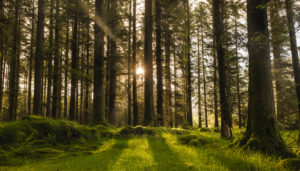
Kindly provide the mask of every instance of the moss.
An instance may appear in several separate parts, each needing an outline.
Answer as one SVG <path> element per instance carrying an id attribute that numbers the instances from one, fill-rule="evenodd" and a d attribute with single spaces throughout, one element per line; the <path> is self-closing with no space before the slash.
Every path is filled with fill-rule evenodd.
<path id="1" fill-rule="evenodd" d="M 191 141 L 198 138 L 196 135 L 184 135 L 186 136 L 182 136 L 178 138 L 178 141 L 183 144 L 187 144 Z"/>
<path id="2" fill-rule="evenodd" d="M 284 169 L 296 171 L 300 170 L 300 158 L 295 158 L 291 159 L 288 159 L 282 160 L 278 163 L 278 167 L 282 169 Z"/>
<path id="3" fill-rule="evenodd" d="M 215 127 L 215 129 L 214 127 L 212 131 L 216 133 L 220 133 L 221 132 L 221 128 L 219 127 Z"/>
<path id="4" fill-rule="evenodd" d="M 200 132 L 210 132 L 212 131 L 208 128 L 202 128 L 201 127 Z"/>
<path id="5" fill-rule="evenodd" d="M 137 136 L 150 135 L 154 135 L 155 133 L 154 129 L 149 128 L 140 126 L 134 127 L 128 126 L 120 130 L 119 135 L 122 136 Z"/>

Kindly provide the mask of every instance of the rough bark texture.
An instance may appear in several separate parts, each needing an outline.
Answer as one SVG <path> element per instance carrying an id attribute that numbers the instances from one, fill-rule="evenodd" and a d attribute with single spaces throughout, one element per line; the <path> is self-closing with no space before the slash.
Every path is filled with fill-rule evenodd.
<path id="1" fill-rule="evenodd" d="M 156 68 L 157 74 L 156 72 L 157 84 L 157 98 L 156 105 L 157 111 L 156 111 L 158 116 L 157 117 L 157 125 L 162 126 L 164 125 L 163 106 L 163 79 L 162 72 L 163 74 L 162 67 L 162 48 L 161 44 L 162 32 L 161 24 L 162 6 L 160 0 L 155 0 L 155 13 L 156 33 Z"/>
<path id="2" fill-rule="evenodd" d="M 55 25 L 55 38 L 54 57 L 54 61 L 53 80 L 53 93 L 52 112 L 52 117 L 55 118 L 60 117 L 61 111 L 61 86 L 62 88 L 61 81 L 61 65 L 60 67 L 61 62 L 61 58 L 59 53 L 60 43 L 60 37 L 59 32 L 60 32 L 59 13 L 59 0 L 56 0 L 56 12 L 55 16 L 56 20 Z"/>
<path id="3" fill-rule="evenodd" d="M 214 36 L 216 44 L 217 55 L 218 61 L 219 83 L 220 102 L 221 108 L 221 136 L 224 137 L 228 138 L 232 138 L 232 136 L 230 128 L 232 127 L 230 119 L 230 114 L 228 100 L 227 80 L 226 75 L 226 62 L 223 44 L 224 29 L 223 28 L 223 8 L 224 0 L 214 0 L 213 3 L 214 32 Z"/>
<path id="4" fill-rule="evenodd" d="M 116 111 L 115 101 L 116 99 L 116 89 L 117 83 L 116 85 L 117 79 L 117 53 L 117 44 L 116 39 L 111 39 L 110 55 L 109 60 L 110 73 L 109 80 L 109 101 L 108 108 L 109 106 L 108 113 L 108 119 L 110 124 L 116 124 L 116 118 L 117 120 Z M 111 28 L 113 33 L 116 33 L 117 29 L 117 18 L 116 14 L 117 12 L 116 7 L 117 9 L 117 4 L 116 0 L 110 0 L 111 6 L 110 14 L 111 18 L 110 24 L 111 22 Z"/>
<path id="5" fill-rule="evenodd" d="M 132 89 L 133 101 L 133 124 L 135 127 L 138 123 L 138 112 L 137 95 L 137 86 L 136 69 L 137 68 L 136 65 L 137 61 L 136 60 L 136 44 L 137 39 L 136 20 L 136 10 L 137 6 L 136 4 L 136 0 L 133 0 L 133 38 L 132 51 L 133 49 L 132 57 L 133 73 L 133 85 Z"/>
<path id="6" fill-rule="evenodd" d="M 42 69 L 43 61 L 44 53 L 43 55 L 44 41 L 44 17 L 45 19 L 44 12 L 44 0 L 39 0 L 38 3 L 38 17 L 37 26 L 36 43 L 35 62 L 35 66 L 34 93 L 34 97 L 33 114 L 37 114 L 41 115 L 42 113 L 41 109 L 42 95 Z"/>
<path id="7" fill-rule="evenodd" d="M 295 31 L 294 15 L 292 7 L 293 5 L 293 0 L 285 0 L 287 14 L 288 22 L 288 27 L 290 39 L 290 43 L 292 55 L 293 67 L 294 75 L 294 79 L 296 86 L 296 91 L 298 103 L 298 125 L 299 129 L 298 142 L 300 145 L 300 75 L 299 60 L 297 48 L 297 43 Z"/>
<path id="8" fill-rule="evenodd" d="M 280 135 L 279 131 L 276 127 L 275 120 L 274 99 L 273 95 L 271 67 L 269 47 L 267 12 L 266 8 L 260 8 L 258 7 L 267 5 L 260 0 L 247 0 L 247 15 L 249 48 L 248 46 L 249 54 L 249 93 L 248 118 L 246 132 L 245 136 L 238 143 L 238 147 L 245 149 L 249 149 L 269 154 L 272 154 L 284 157 L 293 156 L 287 149 Z"/>
<path id="9" fill-rule="evenodd" d="M 78 58 L 78 16 L 77 12 L 75 12 L 73 21 L 72 40 L 72 55 L 71 68 L 72 66 L 71 75 L 71 96 L 70 100 L 69 117 L 70 120 L 75 120 L 76 118 L 76 110 L 77 106 L 76 97 L 76 93 L 78 81 Z M 76 10 L 78 7 L 78 0 L 75 0 L 75 4 Z"/>
<path id="10" fill-rule="evenodd" d="M 95 33 L 94 63 L 94 100 L 93 107 L 94 113 L 93 120 L 94 124 L 105 121 L 105 98 L 104 100 L 105 95 L 104 86 L 103 88 L 104 82 L 105 73 L 104 68 L 104 34 L 99 25 L 95 24 L 94 35 Z M 103 13 L 102 8 L 103 4 L 103 0 L 96 0 L 96 8 L 95 10 L 96 16 L 102 17 Z"/>
<path id="11" fill-rule="evenodd" d="M 152 0 L 145 0 L 145 42 L 144 53 L 145 79 L 145 92 L 144 96 L 145 104 L 145 108 L 144 125 L 148 125 L 152 124 L 153 120 L 153 113 L 154 115 L 153 108 L 153 66 L 152 45 L 152 24 L 153 26 L 152 17 Z"/>

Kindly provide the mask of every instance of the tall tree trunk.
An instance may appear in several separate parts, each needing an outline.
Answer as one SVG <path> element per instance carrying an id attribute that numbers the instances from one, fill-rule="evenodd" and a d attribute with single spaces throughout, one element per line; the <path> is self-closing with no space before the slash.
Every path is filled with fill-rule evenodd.
<path id="1" fill-rule="evenodd" d="M 93 107 L 94 113 L 93 120 L 94 124 L 105 121 L 105 98 L 104 100 L 105 93 L 103 85 L 104 85 L 104 79 L 105 75 L 104 66 L 104 34 L 99 25 L 98 26 L 96 22 L 94 32 L 95 36 L 94 55 L 94 98 Z M 102 17 L 103 15 L 102 6 L 103 8 L 103 0 L 96 0 L 95 3 L 95 9 L 96 17 Z"/>
<path id="2" fill-rule="evenodd" d="M 59 10 L 59 0 L 56 0 L 56 12 L 55 16 L 56 20 L 55 25 L 55 40 L 54 59 L 54 66 L 53 85 L 53 94 L 52 113 L 52 117 L 55 118 L 60 117 L 61 113 L 61 86 L 62 88 L 61 81 L 61 65 L 60 67 L 61 62 L 61 58 L 59 53 L 60 41 L 60 33 L 59 35 L 60 30 L 60 26 L 59 17 L 60 17 Z"/>
<path id="3" fill-rule="evenodd" d="M 171 76 L 171 53 L 172 37 L 170 28 L 167 22 L 168 21 L 170 20 L 166 19 L 165 28 L 166 26 L 165 37 L 165 55 L 166 59 L 165 68 L 166 77 L 165 75 L 166 93 L 166 111 L 166 115 L 169 116 L 169 126 L 172 127 L 174 126 L 174 122 L 172 110 L 171 106 L 172 98 L 172 94 L 171 89 L 172 91 L 171 84 L 172 79 Z"/>
<path id="4" fill-rule="evenodd" d="M 202 112 L 201 108 L 202 110 L 201 97 L 201 68 L 200 70 L 201 66 L 201 62 L 200 49 L 200 34 L 198 29 L 197 38 L 197 50 L 198 54 L 197 63 L 197 74 L 198 82 L 197 80 L 198 94 L 198 127 L 201 128 L 202 128 Z"/>
<path id="5" fill-rule="evenodd" d="M 34 37 L 35 21 L 35 5 L 33 0 L 32 9 L 32 19 L 31 23 L 32 25 L 31 32 L 30 49 L 29 66 L 29 72 L 28 89 L 28 101 L 27 103 L 28 107 L 27 111 L 28 109 L 28 115 L 31 115 L 32 113 L 31 108 L 32 88 L 31 89 L 32 85 L 32 64 L 34 56 Z"/>
<path id="6" fill-rule="evenodd" d="M 293 67 L 294 75 L 294 79 L 296 87 L 296 91 L 298 103 L 298 113 L 299 111 L 298 120 L 298 125 L 299 129 L 298 142 L 300 145 L 300 75 L 299 60 L 297 48 L 297 43 L 295 31 L 294 14 L 292 7 L 293 5 L 293 0 L 285 0 L 287 14 L 288 22 L 288 26 L 290 41 L 291 50 L 292 54 Z"/>
<path id="7" fill-rule="evenodd" d="M 75 6 L 76 10 L 74 14 L 73 24 L 72 39 L 72 59 L 71 64 L 72 68 L 71 73 L 71 96 L 70 101 L 69 118 L 70 120 L 74 120 L 77 119 L 76 116 L 76 107 L 77 109 L 76 100 L 76 92 L 78 85 L 78 72 L 77 74 L 78 68 L 78 16 L 77 12 L 78 6 L 78 0 L 75 0 Z"/>
<path id="8" fill-rule="evenodd" d="M 64 70 L 65 68 L 64 83 L 64 117 L 65 119 L 68 118 L 68 76 L 69 60 L 69 19 L 67 19 L 66 30 L 66 42 L 64 43 L 66 43 L 65 47 L 66 46 L 65 59 L 65 63 Z"/>
<path id="9" fill-rule="evenodd" d="M 136 60 L 136 48 L 137 38 L 136 21 L 136 10 L 137 6 L 136 4 L 136 0 L 133 0 L 133 38 L 132 49 L 133 51 L 132 56 L 133 80 L 132 88 L 133 102 L 133 124 L 135 127 L 138 123 L 138 112 L 137 95 L 137 85 L 136 66 L 137 61 Z"/>
<path id="10" fill-rule="evenodd" d="M 239 127 L 240 128 L 242 127 L 242 123 L 241 108 L 241 102 L 240 85 L 240 72 L 239 61 L 238 44 L 238 33 L 237 20 L 237 16 L 235 16 L 235 21 L 234 19 L 235 25 L 235 49 L 236 65 L 236 87 L 237 93 L 236 91 L 237 97 L 238 102 L 237 100 L 238 113 Z"/>
<path id="11" fill-rule="evenodd" d="M 38 0 L 38 17 L 37 26 L 36 43 L 35 62 L 35 70 L 34 89 L 34 102 L 33 113 L 36 114 L 42 115 L 41 107 L 42 97 L 42 84 L 43 72 L 42 68 L 44 55 L 43 51 L 44 45 L 44 22 L 45 24 L 44 17 L 45 19 L 44 12 L 44 0 Z"/>
<path id="12" fill-rule="evenodd" d="M 9 82 L 9 109 L 8 107 L 9 116 L 8 121 L 16 120 L 16 116 L 17 100 L 18 92 L 17 94 L 18 81 L 16 80 L 20 79 L 16 77 L 18 77 L 17 69 L 18 61 L 18 46 L 19 36 L 18 34 L 19 30 L 18 25 L 19 27 L 19 9 L 20 5 L 18 0 L 15 1 L 14 21 L 13 43 L 10 63 Z"/>
<path id="13" fill-rule="evenodd" d="M 89 68 L 90 58 L 90 21 L 89 18 L 86 24 L 87 34 L 86 51 L 86 69 L 85 86 L 85 96 L 84 113 L 84 123 L 87 124 L 89 123 L 89 108 L 90 88 L 90 77 L 89 79 L 90 72 Z"/>
<path id="14" fill-rule="evenodd" d="M 115 99 L 116 101 L 116 88 L 117 66 L 117 54 L 116 39 L 111 38 L 110 56 L 109 59 L 110 72 L 109 83 L 109 106 L 108 113 L 109 123 L 111 124 L 115 124 L 117 119 L 116 114 Z M 111 5 L 110 15 L 111 17 L 111 28 L 113 33 L 116 33 L 117 29 L 117 15 L 116 17 L 117 9 L 117 4 L 116 0 L 112 0 L 110 1 Z"/>
<path id="15" fill-rule="evenodd" d="M 4 31 L 2 27 L 0 30 L 0 49 L 1 53 L 0 62 L 0 115 L 2 110 L 3 91 L 4 85 L 3 87 L 4 82 L 4 78 L 3 74 L 5 69 L 4 64 Z M 3 0 L 0 0 L 0 23 L 3 24 L 4 24 L 4 4 Z"/>
<path id="16" fill-rule="evenodd" d="M 223 10 L 224 0 L 214 0 L 213 3 L 214 32 L 214 36 L 216 44 L 218 62 L 219 80 L 220 101 L 221 107 L 221 136 L 224 137 L 228 138 L 232 138 L 231 127 L 232 127 L 231 123 L 228 99 L 228 91 L 226 73 L 226 62 L 223 44 L 224 29 L 223 28 Z"/>
<path id="17" fill-rule="evenodd" d="M 49 45 L 48 50 L 49 48 L 48 61 L 48 72 L 47 77 L 48 75 L 47 86 L 47 97 L 46 112 L 46 116 L 49 117 L 50 117 L 51 107 L 51 99 L 52 91 L 51 93 L 52 87 L 52 67 L 53 49 L 53 41 L 54 19 L 54 0 L 51 0 L 50 3 L 50 24 L 49 31 L 50 29 L 49 38 Z"/>
<path id="18" fill-rule="evenodd" d="M 157 82 L 157 105 L 156 103 L 157 111 L 157 115 L 158 113 L 157 119 L 157 123 L 159 126 L 163 126 L 164 125 L 163 106 L 163 81 L 162 72 L 163 74 L 162 67 L 162 54 L 161 39 L 162 35 L 161 22 L 162 8 L 160 0 L 155 0 L 155 13 L 156 33 L 156 68 L 157 74 L 156 72 Z"/>
<path id="19" fill-rule="evenodd" d="M 214 107 L 215 123 L 215 127 L 219 127 L 219 122 L 218 101 L 218 95 L 217 88 L 218 90 L 217 79 L 218 79 L 217 76 L 217 59 L 216 54 L 214 48 L 213 50 L 213 59 L 214 77 L 213 75 L 214 88 L 213 93 L 214 91 Z"/>
<path id="20" fill-rule="evenodd" d="M 131 44 L 132 20 L 132 1 L 130 0 L 129 3 L 129 15 L 128 19 L 129 25 L 128 44 L 128 78 L 127 85 L 128 83 L 127 94 L 128 98 L 127 111 L 128 115 L 127 122 L 128 125 L 132 125 L 132 115 L 131 108 L 132 110 L 131 103 L 132 99 L 131 90 L 131 81 L 132 69 L 131 71 L 132 63 L 132 58 L 131 54 L 132 50 L 131 48 Z"/>
<path id="21" fill-rule="evenodd" d="M 152 28 L 153 24 L 152 19 L 152 0 L 145 0 L 145 41 L 144 56 L 145 80 L 145 90 L 144 92 L 145 108 L 144 125 L 149 125 L 153 123 L 153 117 L 154 113 L 153 108 L 153 66 L 152 45 Z"/>
<path id="22" fill-rule="evenodd" d="M 190 126 L 193 126 L 192 106 L 192 85 L 191 62 L 191 40 L 190 35 L 191 37 L 190 26 L 190 11 L 189 0 L 185 0 L 186 9 L 187 13 L 186 26 L 186 50 L 187 70 L 187 82 L 186 95 L 187 113 L 187 121 Z"/>
<path id="23" fill-rule="evenodd" d="M 269 46 L 269 40 L 268 25 L 267 12 L 266 8 L 258 8 L 258 6 L 265 6 L 267 3 L 260 0 L 247 0 L 247 13 L 249 49 L 249 93 L 248 116 L 246 131 L 244 138 L 240 140 L 238 145 L 242 147 L 242 148 L 251 149 L 265 153 L 276 155 L 283 157 L 289 157 L 293 154 L 288 151 L 275 124 L 275 117 L 274 102 L 272 80 L 271 66 Z"/>
<path id="24" fill-rule="evenodd" d="M 270 13 L 271 33 L 272 37 L 271 42 L 273 48 L 274 64 L 274 74 L 276 93 L 277 101 L 275 114 L 277 110 L 277 117 L 279 121 L 283 121 L 284 119 L 284 115 L 285 109 L 283 108 L 282 101 L 284 95 L 282 91 L 283 89 L 283 82 L 282 67 L 283 63 L 282 58 L 282 48 L 283 40 L 282 36 L 283 29 L 281 25 L 280 19 L 279 12 L 279 1 L 277 0 L 273 0 L 270 5 Z"/>

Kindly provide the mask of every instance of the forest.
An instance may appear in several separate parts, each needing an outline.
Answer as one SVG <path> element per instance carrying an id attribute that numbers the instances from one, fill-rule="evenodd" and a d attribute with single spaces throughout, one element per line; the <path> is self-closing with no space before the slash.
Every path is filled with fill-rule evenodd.
<path id="1" fill-rule="evenodd" d="M 300 0 L 0 0 L 0 170 L 131 170 L 219 170 L 300 170 L 300 66 L 299 61 L 300 43 Z"/>

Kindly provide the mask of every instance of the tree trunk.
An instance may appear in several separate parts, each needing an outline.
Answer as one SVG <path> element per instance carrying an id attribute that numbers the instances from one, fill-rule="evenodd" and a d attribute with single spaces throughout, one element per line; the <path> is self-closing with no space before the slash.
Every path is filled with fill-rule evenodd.
<path id="1" fill-rule="evenodd" d="M 152 28 L 153 24 L 152 19 L 152 0 L 145 0 L 145 42 L 144 55 L 145 81 L 145 90 L 144 92 L 145 108 L 144 125 L 149 125 L 153 123 L 153 117 L 154 113 L 153 108 L 153 66 L 152 45 Z"/>
<path id="2" fill-rule="evenodd" d="M 235 21 L 234 19 L 235 25 L 235 49 L 236 65 L 236 87 L 237 93 L 236 91 L 237 97 L 238 103 L 237 101 L 238 112 L 239 128 L 241 128 L 243 124 L 242 124 L 241 107 L 241 102 L 240 85 L 240 72 L 239 61 L 238 44 L 238 33 L 237 20 L 237 16 L 235 16 Z"/>
<path id="3" fill-rule="evenodd" d="M 104 34 L 99 25 L 98 26 L 96 22 L 94 32 L 95 36 L 94 61 L 94 100 L 93 105 L 94 113 L 93 120 L 94 124 L 96 124 L 105 120 L 105 103 L 104 99 L 105 93 L 103 85 L 104 85 L 104 76 L 105 78 L 104 69 Z M 96 16 L 101 17 L 103 16 L 102 5 L 103 7 L 103 0 L 96 0 L 95 10 Z"/>
<path id="4" fill-rule="evenodd" d="M 44 17 L 45 19 L 44 12 L 44 0 L 38 0 L 38 17 L 37 26 L 36 43 L 35 62 L 35 70 L 34 89 L 34 103 L 33 114 L 37 114 L 42 115 L 41 107 L 42 97 L 42 85 L 43 69 L 42 71 L 43 65 L 43 61 L 44 53 L 43 55 L 44 41 L 44 22 L 45 24 Z"/>
<path id="5" fill-rule="evenodd" d="M 192 106 L 192 85 L 191 62 L 191 40 L 190 35 L 191 37 L 190 26 L 190 11 L 189 0 L 185 0 L 185 4 L 187 13 L 186 26 L 186 49 L 187 71 L 187 81 L 186 96 L 187 112 L 186 110 L 187 121 L 189 125 L 189 126 L 193 126 Z"/>
<path id="6" fill-rule="evenodd" d="M 201 95 L 201 68 L 200 70 L 201 66 L 201 62 L 200 49 L 200 34 L 198 29 L 197 38 L 197 50 L 198 54 L 197 63 L 197 74 L 198 82 L 197 80 L 198 92 L 198 127 L 201 128 L 202 128 L 202 112 Z"/>
<path id="7" fill-rule="evenodd" d="M 1 53 L 0 64 L 0 113 L 1 115 L 2 108 L 3 90 L 4 86 L 3 85 L 4 81 L 3 77 L 4 78 L 3 74 L 5 69 L 3 63 L 4 65 L 4 31 L 2 27 L 0 30 L 0 49 Z M 4 4 L 3 0 L 0 0 L 0 23 L 3 24 L 4 24 Z"/>
<path id="8" fill-rule="evenodd" d="M 64 65 L 65 71 L 64 76 L 65 78 L 64 83 L 65 81 L 64 86 L 64 118 L 67 119 L 68 117 L 68 76 L 69 60 L 69 19 L 67 19 L 66 30 L 66 46 L 65 44 L 66 48 L 65 61 L 65 67 Z"/>
<path id="9" fill-rule="evenodd" d="M 61 81 L 61 65 L 60 67 L 61 62 L 61 58 L 59 54 L 60 41 L 59 34 L 60 30 L 59 13 L 59 0 L 56 0 L 56 12 L 55 16 L 56 20 L 55 25 L 55 40 L 54 59 L 54 66 L 53 85 L 53 94 L 52 113 L 52 117 L 55 118 L 59 117 L 61 113 L 61 86 L 62 88 Z"/>
<path id="10" fill-rule="evenodd" d="M 71 73 L 71 96 L 70 100 L 69 119 L 71 120 L 75 120 L 76 118 L 76 107 L 77 109 L 76 100 L 76 93 L 78 81 L 78 40 L 78 16 L 77 12 L 78 6 L 78 0 L 75 0 L 75 6 L 76 10 L 74 14 L 73 24 L 72 41 L 72 59 L 71 64 L 72 68 Z"/>
<path id="11" fill-rule="evenodd" d="M 109 123 L 111 124 L 115 124 L 117 119 L 116 114 L 115 99 L 116 101 L 116 88 L 117 66 L 117 54 L 116 39 L 111 38 L 110 56 L 109 59 L 110 72 L 109 81 L 109 106 L 108 113 Z M 112 0 L 110 1 L 111 5 L 110 15 L 111 17 L 111 28 L 113 33 L 116 33 L 117 29 L 117 19 L 116 12 L 117 14 L 116 7 L 117 9 L 117 4 L 116 0 Z"/>
<path id="12" fill-rule="evenodd" d="M 216 54 L 214 48 L 213 50 L 213 59 L 214 77 L 213 75 L 214 88 L 213 93 L 214 91 L 214 107 L 215 123 L 215 127 L 219 127 L 219 122 L 218 101 L 218 95 L 217 88 L 218 90 L 217 79 L 218 79 L 217 76 L 217 59 Z"/>
<path id="13" fill-rule="evenodd" d="M 133 0 L 133 42 L 132 47 L 133 51 L 132 56 L 133 80 L 132 90 L 133 100 L 133 124 L 135 127 L 138 123 L 138 112 L 137 95 L 137 86 L 136 69 L 136 62 L 137 64 L 136 57 L 136 45 L 137 41 L 136 18 L 136 10 L 137 6 L 136 4 L 136 0 Z"/>
<path id="14" fill-rule="evenodd" d="M 32 88 L 31 89 L 32 85 L 32 65 L 34 64 L 32 64 L 34 56 L 34 37 L 35 21 L 35 5 L 33 0 L 32 9 L 32 25 L 31 32 L 30 49 L 29 66 L 29 77 L 28 84 L 29 82 L 28 87 L 28 103 L 27 101 L 28 108 L 28 115 L 31 115 L 32 113 L 31 108 Z"/>
<path id="15" fill-rule="evenodd" d="M 219 80 L 220 101 L 221 109 L 221 136 L 224 137 L 228 138 L 232 138 L 231 127 L 232 127 L 231 123 L 229 107 L 228 100 L 228 93 L 226 73 L 226 62 L 224 50 L 223 45 L 223 35 L 224 37 L 223 30 L 223 8 L 224 0 L 214 0 L 213 3 L 214 32 L 214 36 L 216 44 L 218 62 Z"/>
<path id="16" fill-rule="evenodd" d="M 131 40 L 132 22 L 132 4 L 131 0 L 129 2 L 129 15 L 128 19 L 129 25 L 128 42 L 128 78 L 127 85 L 128 83 L 127 94 L 128 98 L 127 111 L 128 115 L 127 122 L 128 125 L 132 125 L 132 115 L 131 108 L 132 110 L 131 103 L 132 99 L 131 90 L 131 78 L 132 72 L 131 68 L 132 62 L 131 50 L 132 52 L 131 45 Z"/>
<path id="17" fill-rule="evenodd" d="M 90 21 L 89 18 L 86 24 L 87 34 L 86 51 L 86 69 L 85 86 L 85 96 L 84 113 L 84 123 L 87 124 L 89 123 L 89 105 L 90 91 L 89 93 L 90 87 L 90 77 L 89 79 L 90 72 L 89 68 L 90 58 Z"/>
<path id="18" fill-rule="evenodd" d="M 291 0 L 285 0 L 287 16 L 288 20 L 288 26 L 290 41 L 291 50 L 292 54 L 293 67 L 294 75 L 294 79 L 296 87 L 296 91 L 298 103 L 298 125 L 299 129 L 298 142 L 300 145 L 300 75 L 299 60 L 297 48 L 297 41 L 295 32 L 294 13 L 292 8 L 293 6 L 293 1 Z"/>
<path id="19" fill-rule="evenodd" d="M 165 28 L 166 26 L 165 39 L 165 55 L 166 59 L 165 68 L 166 77 L 165 75 L 166 93 L 166 115 L 169 116 L 169 126 L 172 128 L 174 126 L 174 122 L 171 105 L 172 101 L 172 94 L 171 89 L 172 91 L 171 84 L 171 80 L 172 82 L 171 75 L 171 54 L 172 36 L 170 32 L 171 32 L 168 21 L 170 20 L 166 19 Z"/>
<path id="20" fill-rule="evenodd" d="M 157 105 L 156 103 L 157 111 L 157 125 L 162 126 L 164 125 L 163 106 L 163 81 L 162 72 L 163 74 L 162 67 L 162 54 L 161 39 L 162 35 L 161 22 L 162 8 L 160 0 L 155 0 L 155 13 L 156 33 L 156 68 L 157 74 L 156 72 L 157 82 Z"/>
<path id="21" fill-rule="evenodd" d="M 247 0 L 247 8 L 248 36 L 249 44 L 248 48 L 249 52 L 249 95 L 248 114 L 248 118 L 245 137 L 237 143 L 243 149 L 250 149 L 283 157 L 289 157 L 293 155 L 287 149 L 275 124 L 275 117 L 274 102 L 272 82 L 271 63 L 270 59 L 268 27 L 267 12 L 266 8 L 257 8 L 262 5 L 265 7 L 266 3 L 259 0 Z"/>

